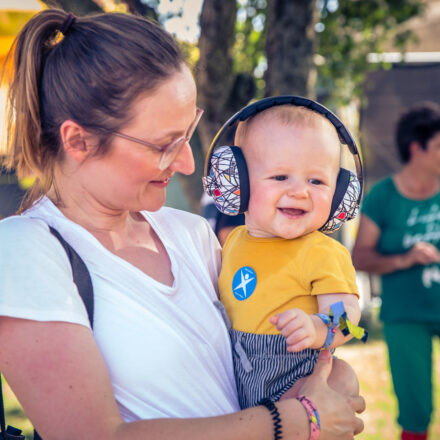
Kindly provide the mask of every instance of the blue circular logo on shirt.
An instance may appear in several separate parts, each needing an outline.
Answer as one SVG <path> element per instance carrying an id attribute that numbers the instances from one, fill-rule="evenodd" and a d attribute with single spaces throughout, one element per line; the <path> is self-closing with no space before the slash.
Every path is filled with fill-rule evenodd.
<path id="1" fill-rule="evenodd" d="M 233 293 L 236 299 L 242 301 L 250 297 L 254 291 L 256 286 L 257 279 L 255 271 L 250 267 L 245 266 L 239 269 L 235 274 L 232 281 L 232 287 Z"/>

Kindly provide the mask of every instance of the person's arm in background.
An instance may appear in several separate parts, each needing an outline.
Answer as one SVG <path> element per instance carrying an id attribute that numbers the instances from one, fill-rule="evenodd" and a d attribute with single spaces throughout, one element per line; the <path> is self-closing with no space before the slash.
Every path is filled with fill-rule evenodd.
<path id="1" fill-rule="evenodd" d="M 90 330 L 80 325 L 62 322 L 40 322 L 16 318 L 0 317 L 0 338 L 2 346 L 0 353 L 0 368 L 24 409 L 44 440 L 92 440 L 96 439 L 115 440 L 218 440 L 271 440 L 274 434 L 272 416 L 266 408 L 260 406 L 224 416 L 187 419 L 164 419 L 144 420 L 128 423 L 123 421 L 117 407 L 106 366 Z M 360 397 L 345 397 L 328 387 L 327 379 L 331 369 L 331 357 L 324 352 L 314 372 L 303 385 L 301 392 L 312 400 L 318 408 L 321 420 L 321 431 L 320 440 L 334 440 L 351 438 L 363 430 L 362 420 L 356 417 L 354 412 L 363 412 L 366 402 Z M 281 416 L 284 438 L 292 440 L 305 440 L 309 438 L 309 426 L 304 407 L 295 399 L 287 399 L 276 403 Z"/>
<path id="2" fill-rule="evenodd" d="M 426 265 L 431 263 L 440 261 L 440 254 L 434 245 L 424 242 L 416 243 L 408 252 L 399 254 L 389 255 L 383 255 L 377 251 L 377 246 L 381 231 L 374 221 L 363 213 L 360 218 L 360 222 L 356 241 L 352 251 L 353 263 L 356 269 L 379 275 L 407 269 L 417 264 Z"/>

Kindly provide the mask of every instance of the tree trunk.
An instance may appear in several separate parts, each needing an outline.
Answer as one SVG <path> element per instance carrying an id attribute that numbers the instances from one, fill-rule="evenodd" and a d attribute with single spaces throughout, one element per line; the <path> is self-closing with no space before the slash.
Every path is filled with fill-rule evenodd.
<path id="1" fill-rule="evenodd" d="M 196 76 L 198 88 L 198 103 L 206 111 L 199 125 L 199 133 L 204 152 L 206 152 L 213 138 L 224 121 L 231 91 L 234 83 L 233 70 L 232 47 L 234 40 L 234 33 L 237 9 L 235 0 L 204 0 L 200 18 L 200 32 L 199 44 L 200 56 L 196 70 Z"/>
<path id="2" fill-rule="evenodd" d="M 102 8 L 97 5 L 93 0 L 74 0 L 76 1 L 68 0 L 44 0 L 44 3 L 50 7 L 55 7 L 60 8 L 68 12 L 72 12 L 76 15 L 81 16 L 86 15 L 92 13 L 96 13 L 103 12 Z"/>
<path id="3" fill-rule="evenodd" d="M 213 138 L 229 114 L 230 95 L 234 87 L 234 82 L 232 50 L 237 9 L 235 0 L 204 0 L 200 17 L 199 58 L 195 71 L 198 93 L 198 104 L 205 112 L 197 129 L 199 141 L 192 144 L 196 165 L 196 172 L 190 176 L 179 175 L 179 180 L 187 196 L 193 210 L 197 213 L 202 192 L 201 180 L 205 155 Z"/>
<path id="4" fill-rule="evenodd" d="M 130 13 L 135 15 L 139 15 L 153 20 L 158 21 L 158 16 L 156 10 L 140 0 L 122 0 L 127 6 Z"/>
<path id="5" fill-rule="evenodd" d="M 266 52 L 268 67 L 265 74 L 266 85 L 265 96 L 288 94 L 299 95 L 314 98 L 313 88 L 316 76 L 313 59 L 315 48 L 315 28 L 318 12 L 315 0 L 268 0 L 267 17 L 267 29 Z"/>

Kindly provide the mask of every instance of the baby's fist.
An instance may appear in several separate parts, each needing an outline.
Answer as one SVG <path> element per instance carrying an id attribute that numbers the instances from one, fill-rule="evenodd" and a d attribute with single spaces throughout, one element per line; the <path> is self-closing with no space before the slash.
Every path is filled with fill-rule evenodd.
<path id="1" fill-rule="evenodd" d="M 270 322 L 276 326 L 277 328 L 286 339 L 287 347 L 287 351 L 292 352 L 297 352 L 303 350 L 312 346 L 316 339 L 316 331 L 314 323 L 310 315 L 299 309 L 290 309 L 282 313 L 276 315 L 270 318 Z"/>

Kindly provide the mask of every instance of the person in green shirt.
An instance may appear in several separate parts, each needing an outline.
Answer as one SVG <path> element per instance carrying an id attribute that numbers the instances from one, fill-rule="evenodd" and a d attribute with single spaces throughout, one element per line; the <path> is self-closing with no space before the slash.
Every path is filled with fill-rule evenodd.
<path id="1" fill-rule="evenodd" d="M 396 142 L 400 158 L 403 163 L 401 170 L 374 185 L 362 204 L 359 229 L 353 252 L 353 262 L 357 269 L 381 275 L 382 289 L 382 304 L 380 316 L 384 324 L 384 334 L 388 349 L 393 383 L 399 406 L 398 422 L 402 429 L 401 440 L 426 439 L 432 411 L 432 338 L 440 335 L 440 107 L 433 103 L 425 103 L 408 110 L 398 121 L 396 132 Z"/>

